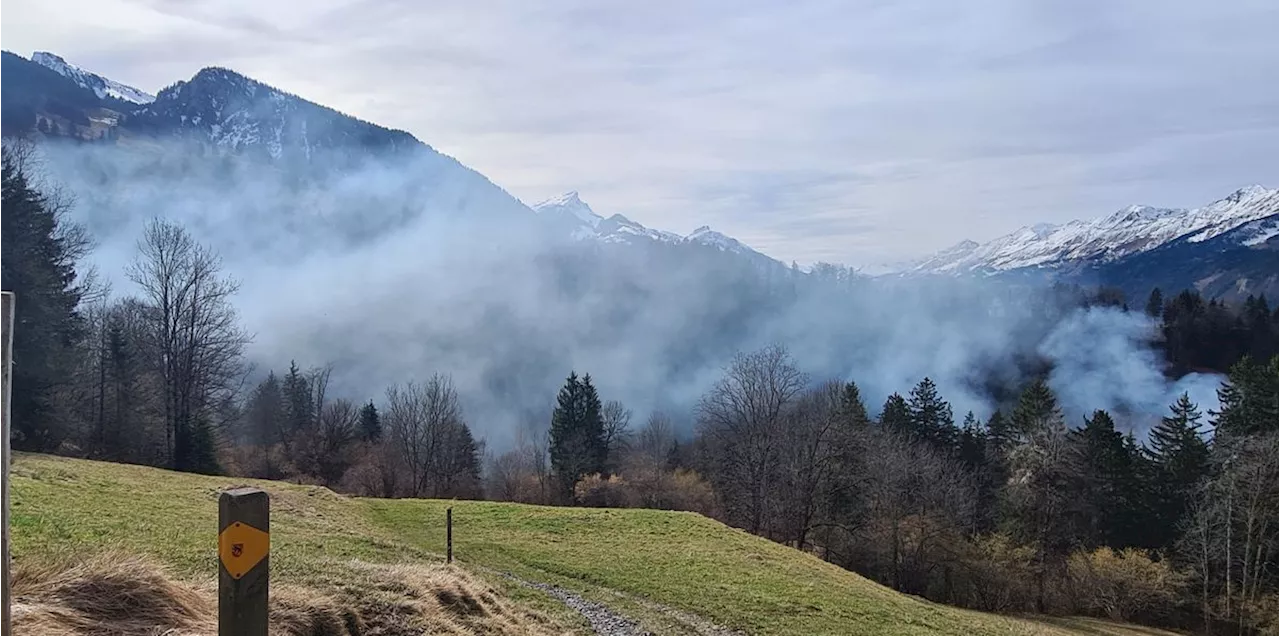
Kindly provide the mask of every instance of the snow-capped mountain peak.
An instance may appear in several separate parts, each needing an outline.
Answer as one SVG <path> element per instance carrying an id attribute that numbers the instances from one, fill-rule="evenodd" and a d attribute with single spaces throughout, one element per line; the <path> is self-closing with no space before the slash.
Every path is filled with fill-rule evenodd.
<path id="1" fill-rule="evenodd" d="M 615 214 L 607 218 L 598 214 L 585 202 L 575 190 L 529 206 L 546 222 L 576 240 L 593 240 L 608 244 L 642 244 L 654 242 L 675 245 L 697 245 L 746 256 L 757 262 L 780 266 L 776 261 L 754 250 L 733 238 L 713 230 L 708 226 L 701 226 L 686 236 L 647 227 L 620 214 Z"/>
<path id="2" fill-rule="evenodd" d="M 70 79 L 78 85 L 91 91 L 100 98 L 110 97 L 138 104 L 147 104 L 155 101 L 155 96 L 135 88 L 98 75 L 68 62 L 63 58 L 50 52 L 38 51 L 33 53 L 31 60 Z"/>
<path id="3" fill-rule="evenodd" d="M 1280 207 L 1277 190 L 1254 185 L 1237 190 L 1224 198 L 1197 209 L 1173 209 L 1132 205 L 1100 218 L 1088 221 L 1076 220 L 1061 225 L 1039 224 L 1021 229 L 983 244 L 965 241 L 936 254 L 913 267 L 917 272 L 954 273 L 977 271 L 994 272 L 1032 267 L 1051 268 L 1082 261 L 1108 262 L 1134 254 L 1151 250 L 1179 238 L 1192 242 L 1205 241 L 1251 222 L 1276 215 Z"/>
<path id="4" fill-rule="evenodd" d="M 604 219 L 593 211 L 586 203 L 582 201 L 577 191 L 571 191 L 559 196 L 548 199 L 533 205 L 533 209 L 540 214 L 548 216 L 563 216 L 571 219 L 575 219 L 593 230 L 597 228 Z"/>
<path id="5" fill-rule="evenodd" d="M 728 251 L 737 252 L 750 249 L 737 240 L 722 233 L 713 230 L 708 226 L 704 225 L 697 228 L 686 237 L 687 241 L 701 244 L 717 248 L 723 251 Z"/>

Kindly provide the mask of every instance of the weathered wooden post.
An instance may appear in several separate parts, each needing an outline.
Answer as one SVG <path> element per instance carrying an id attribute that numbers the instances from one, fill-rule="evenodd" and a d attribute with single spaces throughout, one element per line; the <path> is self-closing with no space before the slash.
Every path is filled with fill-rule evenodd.
<path id="1" fill-rule="evenodd" d="M 453 543 L 452 538 L 453 534 L 452 529 L 452 509 L 450 506 L 446 511 L 446 559 L 447 563 L 452 563 L 453 559 Z"/>
<path id="2" fill-rule="evenodd" d="M 15 298 L 13 292 L 1 292 L 0 297 L 0 377 L 0 393 L 3 403 L 0 408 L 0 461 L 3 465 L 2 470 L 0 502 L 0 523 L 3 527 L 0 531 L 0 553 L 0 601 L 0 634 L 12 634 L 10 609 L 11 597 L 9 500 L 11 451 L 10 443 L 11 425 L 11 372 Z"/>
<path id="3" fill-rule="evenodd" d="M 266 636 L 268 632 L 269 562 L 269 499 L 267 493 L 257 488 L 238 488 L 222 492 L 219 499 L 219 533 L 218 537 L 219 569 L 219 636 Z"/>

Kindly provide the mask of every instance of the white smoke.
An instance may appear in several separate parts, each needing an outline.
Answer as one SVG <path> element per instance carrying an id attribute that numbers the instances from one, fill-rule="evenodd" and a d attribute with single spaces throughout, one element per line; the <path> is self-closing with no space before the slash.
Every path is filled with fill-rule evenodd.
<path id="1" fill-rule="evenodd" d="M 838 291 L 832 285 L 802 283 L 788 302 L 769 301 L 722 255 L 635 251 L 606 245 L 607 257 L 589 256 L 580 269 L 552 264 L 592 254 L 540 234 L 529 210 L 475 173 L 437 155 L 393 165 L 377 162 L 345 167 L 332 179 L 291 180 L 289 175 L 250 164 L 189 157 L 183 147 L 162 148 L 159 168 L 154 150 L 98 145 L 46 146 L 49 175 L 78 198 L 74 213 L 100 241 L 92 261 L 122 295 L 133 291 L 123 274 L 145 220 L 157 216 L 183 223 L 196 238 L 223 253 L 227 272 L 244 283 L 237 302 L 247 329 L 257 336 L 248 353 L 260 370 L 334 363 L 334 390 L 356 400 L 379 399 L 388 385 L 441 372 L 452 374 L 473 427 L 497 450 L 511 442 L 517 427 L 546 421 L 556 390 L 570 370 L 592 373 L 604 399 L 620 399 L 641 418 L 660 408 L 687 425 L 692 407 L 734 352 L 777 342 L 786 345 L 814 379 L 857 380 L 873 414 L 891 391 L 905 393 L 924 376 L 931 376 L 960 419 L 967 410 L 985 418 L 995 407 L 989 383 L 1015 387 L 1036 354 L 1054 363 L 1051 382 L 1073 424 L 1094 408 L 1110 409 L 1141 429 L 1164 412 L 1179 392 L 1188 390 L 1204 410 L 1212 407 L 1217 378 L 1194 375 L 1172 384 L 1164 379 L 1151 322 L 1140 314 L 1094 309 L 1060 318 L 1002 284 L 974 280 L 860 281 Z"/>

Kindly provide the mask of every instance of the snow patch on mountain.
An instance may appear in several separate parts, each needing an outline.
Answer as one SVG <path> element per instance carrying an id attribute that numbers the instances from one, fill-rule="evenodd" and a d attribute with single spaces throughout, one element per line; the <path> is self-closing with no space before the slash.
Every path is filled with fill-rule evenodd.
<path id="1" fill-rule="evenodd" d="M 138 104 L 147 104 L 155 101 L 155 96 L 135 88 L 98 75 L 68 62 L 63 58 L 50 52 L 38 51 L 32 54 L 32 61 L 48 68 L 71 80 L 80 86 L 93 92 L 100 98 L 110 97 Z"/>
<path id="2" fill-rule="evenodd" d="M 561 226 L 576 240 L 594 240 L 604 243 L 632 244 L 636 241 L 650 241 L 669 244 L 691 244 L 711 247 L 719 250 L 775 262 L 737 240 L 703 225 L 686 236 L 666 231 L 649 228 L 620 214 L 605 218 L 595 212 L 582 200 L 576 190 L 567 193 L 532 205 L 532 209 L 546 222 Z"/>
<path id="3" fill-rule="evenodd" d="M 944 250 L 915 265 L 912 271 L 932 273 L 992 272 L 1037 267 L 1056 267 L 1067 263 L 1084 261 L 1109 262 L 1134 254 L 1151 250 L 1179 238 L 1192 242 L 1205 241 L 1251 222 L 1275 215 L 1280 209 L 1277 190 L 1254 185 L 1243 188 L 1220 200 L 1193 210 L 1130 206 L 1105 217 L 1089 221 L 1075 220 L 1062 225 L 1040 224 L 1023 228 L 983 244 L 965 241 Z"/>

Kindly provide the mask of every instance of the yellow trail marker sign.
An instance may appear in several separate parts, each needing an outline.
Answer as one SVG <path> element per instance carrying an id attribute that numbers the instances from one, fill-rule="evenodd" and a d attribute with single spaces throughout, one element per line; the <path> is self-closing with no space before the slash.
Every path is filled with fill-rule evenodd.
<path id="1" fill-rule="evenodd" d="M 226 527 L 218 536 L 218 549 L 221 562 L 231 576 L 236 579 L 241 578 L 268 555 L 270 542 L 268 533 L 241 522 L 234 522 Z"/>

